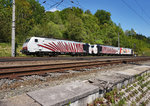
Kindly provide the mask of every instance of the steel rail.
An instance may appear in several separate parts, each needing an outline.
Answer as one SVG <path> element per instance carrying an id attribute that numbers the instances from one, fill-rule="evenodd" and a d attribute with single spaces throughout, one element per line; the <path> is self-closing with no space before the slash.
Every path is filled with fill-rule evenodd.
<path id="1" fill-rule="evenodd" d="M 92 67 L 105 65 L 112 64 L 116 64 L 132 62 L 141 61 L 150 60 L 150 58 L 133 58 L 135 59 L 131 58 L 133 59 L 124 59 L 112 60 L 94 61 L 81 62 L 69 63 L 53 64 L 48 64 L 38 65 L 34 65 L 18 66 L 14 66 L 4 67 L 0 67 L 0 78 L 14 78 L 20 76 L 30 75 L 37 74 L 44 74 L 50 72 L 61 72 L 66 70 L 75 69 L 87 68 Z"/>
<path id="2" fill-rule="evenodd" d="M 46 61 L 55 60 L 84 60 L 99 59 L 104 59 L 115 58 L 113 59 L 118 58 L 136 58 L 132 56 L 91 56 L 93 57 L 89 56 L 82 56 L 78 57 L 74 56 L 76 57 L 63 56 L 59 56 L 57 57 L 14 57 L 16 58 L 12 57 L 14 58 L 10 57 L 0 57 L 0 62 L 18 62 L 23 61 L 21 62 L 28 61 L 44 61 L 48 60 Z"/>

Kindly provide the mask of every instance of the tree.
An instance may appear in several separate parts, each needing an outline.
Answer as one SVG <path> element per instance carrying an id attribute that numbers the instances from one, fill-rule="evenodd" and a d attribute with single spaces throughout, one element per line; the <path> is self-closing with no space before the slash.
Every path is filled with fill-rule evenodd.
<path id="1" fill-rule="evenodd" d="M 109 12 L 104 11 L 106 10 L 97 10 L 95 14 L 94 14 L 98 19 L 100 24 L 109 23 L 111 20 L 111 13 Z"/>
<path id="2" fill-rule="evenodd" d="M 12 17 L 12 12 L 11 14 L 12 9 L 12 7 L 11 9 L 12 4 L 11 0 L 0 0 L 0 42 L 9 42 L 11 37 L 11 23 L 12 19 L 11 21 Z"/>
<path id="3" fill-rule="evenodd" d="M 127 30 L 125 31 L 125 35 L 129 36 L 133 35 L 131 36 L 136 35 L 136 33 L 132 27 L 131 30 Z"/>
<path id="4" fill-rule="evenodd" d="M 27 36 L 30 31 L 35 24 L 40 24 L 42 22 L 44 14 L 45 14 L 44 9 L 37 1 L 33 0 L 21 0 L 21 3 L 20 0 L 16 0 L 16 22 L 15 20 L 16 26 L 16 42 L 20 42 L 24 40 L 22 39 L 26 39 Z M 0 0 L 1 4 L 0 2 L 0 36 L 1 34 L 0 39 L 4 42 L 9 42 L 11 38 L 11 31 L 12 13 L 12 0 Z"/>
<path id="5" fill-rule="evenodd" d="M 16 41 L 20 42 L 21 41 L 23 40 L 21 39 L 26 39 L 28 35 L 28 34 L 34 25 L 41 23 L 44 13 L 44 8 L 42 7 L 41 6 L 37 1 L 33 0 L 22 0 L 20 3 L 20 0 L 16 0 Z"/>
<path id="6" fill-rule="evenodd" d="M 92 15 L 91 11 L 90 10 L 86 10 L 85 13 L 86 14 Z"/>
<path id="7" fill-rule="evenodd" d="M 59 11 L 53 12 L 48 12 L 50 11 L 46 12 L 45 17 L 44 17 L 47 22 L 51 21 L 55 23 L 56 24 L 63 24 L 62 21 L 60 14 L 60 12 Z"/>
<path id="8" fill-rule="evenodd" d="M 61 20 L 62 18 L 64 25 L 66 21 L 67 21 L 70 14 L 73 15 L 75 15 L 77 17 L 82 18 L 83 14 L 83 10 L 77 7 L 78 8 L 75 7 L 71 7 L 73 8 L 67 8 L 61 11 L 60 12 Z"/>
<path id="9" fill-rule="evenodd" d="M 84 30 L 83 24 L 82 20 L 74 15 L 69 15 L 68 19 L 69 23 L 68 22 L 67 27 L 66 34 L 67 34 L 66 38 L 72 40 L 78 41 L 82 41 L 83 40 Z"/>
<path id="10" fill-rule="evenodd" d="M 41 4 L 35 0 L 27 0 L 27 1 L 30 5 L 30 9 L 32 12 L 32 17 L 31 18 L 33 19 L 36 24 L 38 24 L 42 23 L 43 18 L 45 14 L 45 10 L 43 6 L 41 6 Z"/>
<path id="11" fill-rule="evenodd" d="M 61 39 L 63 37 L 62 33 L 63 29 L 61 29 L 61 27 L 53 22 L 51 20 L 50 22 L 37 25 L 36 24 L 30 32 L 30 35 L 35 36 L 40 36 L 52 38 L 57 38 Z"/>
<path id="12" fill-rule="evenodd" d="M 82 18 L 84 25 L 85 33 L 86 33 L 84 37 L 83 35 L 84 39 L 83 41 L 88 42 L 92 44 L 96 43 L 100 43 L 101 42 L 102 44 L 101 37 L 101 36 L 99 32 L 100 30 L 98 23 L 98 19 L 94 16 L 89 14 L 87 14 L 82 17 Z"/>

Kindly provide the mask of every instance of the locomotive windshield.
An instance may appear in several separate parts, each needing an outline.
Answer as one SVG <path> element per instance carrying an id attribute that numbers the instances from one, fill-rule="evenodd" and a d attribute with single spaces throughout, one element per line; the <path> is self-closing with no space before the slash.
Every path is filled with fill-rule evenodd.
<path id="1" fill-rule="evenodd" d="M 91 48 L 94 48 L 94 45 L 92 45 Z"/>
<path id="2" fill-rule="evenodd" d="M 30 41 L 30 39 L 28 39 L 24 42 L 26 43 Z"/>

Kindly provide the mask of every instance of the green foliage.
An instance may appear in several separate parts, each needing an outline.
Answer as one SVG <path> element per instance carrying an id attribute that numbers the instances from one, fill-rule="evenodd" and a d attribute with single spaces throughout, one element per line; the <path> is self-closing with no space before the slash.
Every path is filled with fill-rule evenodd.
<path id="1" fill-rule="evenodd" d="M 122 89 L 125 89 L 125 85 L 124 86 L 123 84 Z"/>
<path id="2" fill-rule="evenodd" d="M 47 22 L 51 21 L 55 23 L 56 24 L 62 24 L 62 20 L 60 14 L 60 12 L 58 11 L 54 12 L 46 12 L 44 18 L 45 21 Z"/>
<path id="3" fill-rule="evenodd" d="M 98 104 L 103 104 L 104 102 L 104 98 L 103 97 L 99 97 L 101 98 L 96 98 L 98 99 L 94 100 L 94 106 L 96 106 Z"/>
<path id="4" fill-rule="evenodd" d="M 30 35 L 35 36 L 42 36 L 52 38 L 62 38 L 62 33 L 60 32 L 64 29 L 60 28 L 62 27 L 56 24 L 51 21 L 50 22 L 42 24 L 37 25 L 33 27 L 34 28 L 30 31 Z"/>
<path id="5" fill-rule="evenodd" d="M 121 99 L 118 103 L 118 106 L 123 106 L 125 103 L 126 105 L 126 103 L 125 99 Z"/>
<path id="6" fill-rule="evenodd" d="M 9 43 L 0 43 L 0 57 L 7 57 L 11 56 L 11 44 Z M 24 55 L 20 52 L 20 51 L 22 47 L 22 44 L 18 45 L 18 47 L 16 51 L 17 52 L 17 56 L 26 56 Z"/>
<path id="7" fill-rule="evenodd" d="M 16 0 L 16 41 L 19 42 L 26 39 L 30 31 L 33 27 L 35 25 L 41 23 L 42 19 L 42 18 L 44 15 L 44 9 L 37 1 L 33 0 L 22 0 L 20 3 L 20 0 Z"/>
<path id="8" fill-rule="evenodd" d="M 86 14 L 92 15 L 91 11 L 90 10 L 86 10 L 85 13 Z"/>
<path id="9" fill-rule="evenodd" d="M 10 44 L 2 43 L 0 43 L 0 57 L 4 57 L 8 56 L 7 57 L 12 55 L 9 53 L 11 53 L 11 49 L 10 46 L 11 48 Z"/>
<path id="10" fill-rule="evenodd" d="M 84 42 L 94 44 L 95 43 L 99 44 L 103 44 L 103 40 L 101 39 L 102 37 L 100 34 L 99 25 L 96 23 L 98 23 L 98 19 L 97 18 L 93 16 L 88 14 L 84 14 L 82 19 L 84 24 L 85 34 L 83 37 L 84 37 L 84 41 L 83 39 Z"/>
<path id="11" fill-rule="evenodd" d="M 12 3 L 11 5 L 11 0 L 0 0 L 0 42 L 9 42 L 10 41 L 11 29 L 11 17 L 12 17 L 11 13 L 12 9 L 11 7 Z"/>
<path id="12" fill-rule="evenodd" d="M 132 101 L 131 106 L 136 106 L 136 102 L 134 101 Z"/>
<path id="13" fill-rule="evenodd" d="M 95 15 L 98 19 L 100 24 L 109 23 L 111 19 L 111 13 L 109 12 L 104 11 L 106 10 L 97 10 L 95 14 Z"/>
<path id="14" fill-rule="evenodd" d="M 29 32 L 35 24 L 40 23 L 44 14 L 44 7 L 41 6 L 37 1 L 33 0 L 22 0 L 20 3 L 20 0 L 17 0 L 15 1 L 16 5 L 16 11 L 15 15 L 16 19 L 16 42 L 24 42 L 25 38 L 26 39 Z M 2 4 L 0 3 L 0 35 L 1 35 L 0 38 L 1 42 L 10 42 L 11 36 L 11 31 L 12 13 L 12 0 L 0 0 L 1 3 L 2 1 Z"/>
<path id="15" fill-rule="evenodd" d="M 66 38 L 66 39 L 78 41 L 82 41 L 83 39 L 84 33 L 84 29 L 82 20 L 78 17 L 77 17 L 74 15 L 69 15 L 68 19 L 69 23 L 68 22 L 66 26 L 67 28 L 65 35 L 66 34 L 64 37 Z"/>

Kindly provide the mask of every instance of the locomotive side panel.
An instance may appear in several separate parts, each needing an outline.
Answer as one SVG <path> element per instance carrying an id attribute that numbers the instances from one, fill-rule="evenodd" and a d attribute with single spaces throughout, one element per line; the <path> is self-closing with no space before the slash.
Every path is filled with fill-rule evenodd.
<path id="1" fill-rule="evenodd" d="M 98 50 L 97 45 L 90 45 L 89 48 L 89 54 L 93 54 L 94 55 L 98 54 Z"/>
<path id="2" fill-rule="evenodd" d="M 52 52 L 68 53 L 81 53 L 85 52 L 83 49 L 83 43 L 74 42 L 70 41 L 63 40 L 49 39 L 45 39 L 43 43 L 44 44 L 39 44 L 38 46 L 45 48 L 43 49 L 44 51 L 49 50 Z"/>
<path id="3" fill-rule="evenodd" d="M 102 50 L 101 53 L 104 54 L 119 54 L 119 48 L 117 47 L 106 46 L 102 46 Z"/>
<path id="4" fill-rule="evenodd" d="M 132 55 L 133 54 L 132 49 L 126 48 L 120 48 L 120 54 L 123 55 Z"/>

